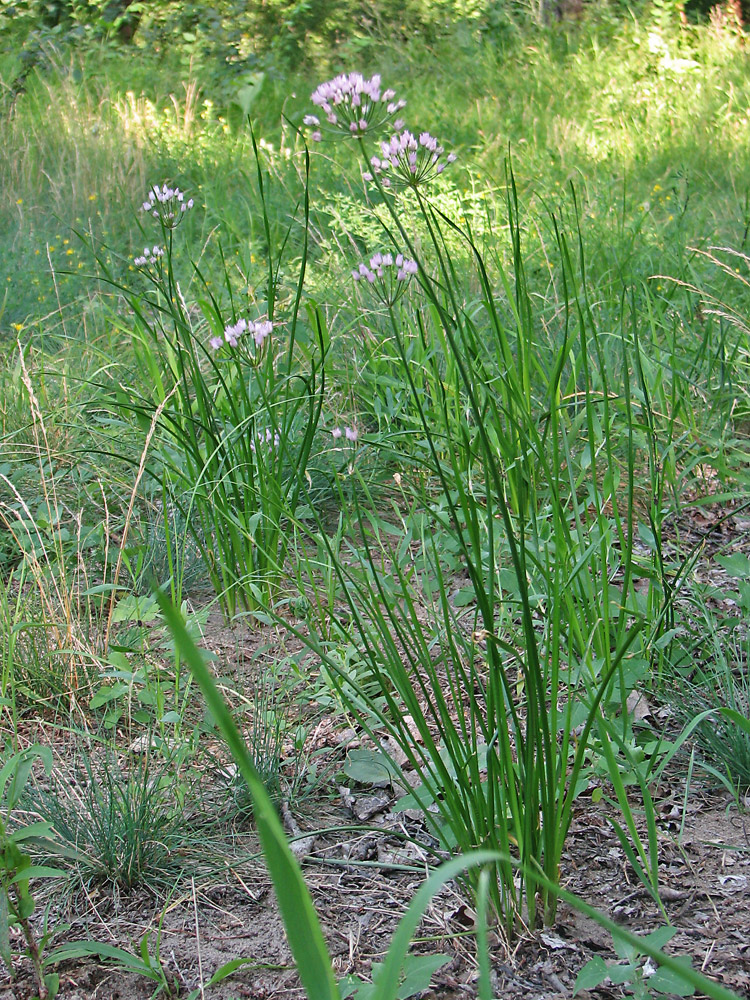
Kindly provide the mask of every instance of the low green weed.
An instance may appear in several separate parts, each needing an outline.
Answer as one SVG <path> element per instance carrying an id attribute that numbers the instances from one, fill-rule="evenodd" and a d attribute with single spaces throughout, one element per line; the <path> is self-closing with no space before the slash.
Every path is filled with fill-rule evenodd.
<path id="1" fill-rule="evenodd" d="M 59 974 L 45 971 L 50 962 L 45 950 L 51 935 L 46 914 L 40 932 L 30 920 L 37 906 L 30 880 L 64 877 L 64 871 L 44 865 L 35 865 L 28 850 L 30 844 L 50 842 L 53 837 L 52 823 L 42 821 L 22 825 L 12 815 L 23 795 L 35 762 L 40 758 L 47 773 L 51 770 L 52 760 L 49 748 L 36 746 L 7 756 L 0 771 L 0 957 L 5 965 L 12 984 L 16 979 L 16 965 L 15 944 L 10 935 L 11 928 L 20 930 L 23 942 L 21 954 L 31 965 L 37 996 L 32 1000 L 53 1000 L 59 990 Z"/>
<path id="2" fill-rule="evenodd" d="M 166 909 L 161 915 L 155 936 L 149 931 L 142 937 L 137 950 L 132 951 L 100 942 L 87 941 L 66 943 L 58 947 L 50 956 L 50 961 L 57 962 L 81 958 L 96 957 L 103 959 L 119 971 L 140 976 L 150 981 L 156 987 L 151 996 L 151 1000 L 161 996 L 169 1000 L 203 1000 L 205 991 L 227 979 L 238 969 L 253 963 L 250 959 L 236 958 L 222 965 L 210 978 L 188 993 L 183 988 L 177 975 L 170 970 L 162 954 L 162 925 Z"/>
<path id="3" fill-rule="evenodd" d="M 633 941 L 623 941 L 613 934 L 613 943 L 620 962 L 605 962 L 599 955 L 587 962 L 577 977 L 574 993 L 594 989 L 607 981 L 614 986 L 622 985 L 628 994 L 639 1000 L 647 1000 L 664 995 L 675 996 L 692 996 L 695 992 L 694 984 L 688 981 L 674 968 L 658 968 Z M 667 926 L 658 929 L 645 936 L 644 940 L 659 949 L 663 949 L 677 931 L 674 927 Z M 683 963 L 689 967 L 689 959 Z"/>
<path id="4" fill-rule="evenodd" d="M 105 730 L 113 730 L 124 723 L 147 727 L 158 731 L 163 740 L 180 742 L 190 727 L 191 677 L 182 670 L 171 638 L 165 628 L 157 603 L 152 596 L 127 594 L 114 601 L 110 617 L 111 637 L 106 657 L 101 659 L 96 677 L 91 679 L 91 694 L 88 703 L 90 709 L 100 714 L 101 724 Z M 202 637 L 210 608 L 205 607 L 197 611 L 185 600 L 180 603 L 192 636 L 197 640 Z M 171 657 L 171 667 L 164 664 L 158 657 Z M 180 588 L 170 588 L 175 594 Z"/>

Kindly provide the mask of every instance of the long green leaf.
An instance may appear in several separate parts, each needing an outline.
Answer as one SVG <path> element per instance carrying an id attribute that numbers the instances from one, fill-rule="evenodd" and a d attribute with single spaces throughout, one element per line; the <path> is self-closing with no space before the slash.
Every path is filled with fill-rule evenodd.
<path id="1" fill-rule="evenodd" d="M 304 988 L 310 1000 L 340 1000 L 322 930 L 299 865 L 289 846 L 285 833 L 270 798 L 254 765 L 225 701 L 220 694 L 199 650 L 190 638 L 180 614 L 162 593 L 158 591 L 157 596 L 164 617 L 175 639 L 176 645 L 201 688 L 209 708 L 247 785 L 253 801 L 254 815 L 267 866 L 273 882 L 291 950 Z"/>
<path id="2" fill-rule="evenodd" d="M 502 857 L 496 852 L 486 851 L 477 851 L 452 860 L 444 864 L 425 881 L 414 897 L 406 913 L 402 918 L 392 939 L 372 1000 L 393 1000 L 397 995 L 405 958 L 422 915 L 432 899 L 442 886 L 468 869 L 480 865 L 497 863 Z"/>

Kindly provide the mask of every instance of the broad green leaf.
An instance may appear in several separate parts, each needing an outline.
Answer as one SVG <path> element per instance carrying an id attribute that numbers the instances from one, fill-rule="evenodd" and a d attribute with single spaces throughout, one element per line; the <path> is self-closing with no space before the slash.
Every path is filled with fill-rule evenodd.
<path id="1" fill-rule="evenodd" d="M 52 823 L 47 820 L 40 820 L 17 829 L 9 836 L 9 840 L 14 843 L 23 843 L 31 838 L 48 837 L 52 834 Z"/>
<path id="2" fill-rule="evenodd" d="M 646 941 L 661 949 L 672 939 L 677 932 L 677 928 L 672 926 L 664 926 L 654 930 L 644 937 Z"/>
<path id="3" fill-rule="evenodd" d="M 692 996 L 695 992 L 695 986 L 689 982 L 676 969 L 668 969 L 661 967 L 648 980 L 649 989 L 655 992 L 666 994 L 672 994 L 683 997 Z M 683 964 L 690 968 L 690 959 L 685 956 L 680 956 L 675 960 Z"/>
<path id="4" fill-rule="evenodd" d="M 608 966 L 600 956 L 595 956 L 584 965 L 577 976 L 574 988 L 574 995 L 584 990 L 592 989 L 598 986 L 608 978 L 609 972 Z"/>
<path id="5" fill-rule="evenodd" d="M 404 968 L 405 972 L 404 978 L 397 995 L 400 1000 L 405 1000 L 429 988 L 433 974 L 450 960 L 450 956 L 442 954 L 434 954 L 430 955 L 407 955 Z"/>
<path id="6" fill-rule="evenodd" d="M 383 752 L 367 749 L 357 749 L 349 752 L 343 769 L 345 774 L 354 781 L 360 784 L 374 784 L 390 780 L 398 776 L 398 772 L 388 757 Z"/>
<path id="7" fill-rule="evenodd" d="M 121 682 L 106 687 L 100 688 L 95 695 L 93 695 L 89 702 L 89 706 L 92 710 L 101 707 L 118 698 L 126 694 L 130 691 L 130 685 Z"/>
<path id="8" fill-rule="evenodd" d="M 638 973 L 638 965 L 634 962 L 621 964 L 613 963 L 608 966 L 608 977 L 611 983 L 615 985 L 619 985 L 633 982 Z"/>
<path id="9" fill-rule="evenodd" d="M 344 977 L 339 981 L 340 1000 L 348 1000 L 349 997 L 355 997 L 359 1000 L 365 1000 L 367 988 L 371 991 L 374 987 L 370 984 L 365 982 L 361 977 L 352 974 Z"/>
<path id="10" fill-rule="evenodd" d="M 115 961 L 124 969 L 149 976 L 149 969 L 138 956 L 124 949 L 106 944 L 92 941 L 80 941 L 63 944 L 56 948 L 44 958 L 43 966 L 49 966 L 58 962 L 87 957 L 98 957 Z"/>
<path id="11" fill-rule="evenodd" d="M 63 878 L 67 877 L 68 873 L 62 870 L 46 866 L 37 866 L 31 865 L 23 870 L 23 872 L 13 878 L 10 883 L 16 882 L 21 877 L 25 879 L 36 878 Z"/>
<path id="12" fill-rule="evenodd" d="M 222 965 L 211 977 L 205 986 L 212 986 L 224 980 L 234 973 L 237 969 L 247 965 L 256 965 L 257 963 L 253 958 L 236 958 Z"/>
<path id="13" fill-rule="evenodd" d="M 717 556 L 716 560 L 727 572 L 731 577 L 743 580 L 750 579 L 750 557 L 741 552 L 736 552 L 729 556 Z"/>
<path id="14" fill-rule="evenodd" d="M 44 976 L 44 980 L 48 993 L 48 1000 L 54 1000 L 58 993 L 59 989 L 60 979 L 58 973 L 49 973 Z"/>

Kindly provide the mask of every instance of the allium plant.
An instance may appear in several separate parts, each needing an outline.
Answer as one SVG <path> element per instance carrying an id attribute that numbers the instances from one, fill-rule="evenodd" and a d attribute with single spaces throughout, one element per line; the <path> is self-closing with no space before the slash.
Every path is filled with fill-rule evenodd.
<path id="1" fill-rule="evenodd" d="M 119 411 L 132 414 L 155 430 L 151 450 L 153 468 L 176 504 L 204 559 L 225 614 L 273 603 L 282 574 L 289 539 L 284 525 L 296 507 L 320 415 L 324 384 L 324 322 L 321 313 L 310 310 L 304 363 L 299 362 L 294 349 L 307 256 L 307 213 L 303 222 L 303 248 L 297 294 L 280 324 L 274 316 L 280 262 L 269 247 L 268 287 L 256 297 L 267 302 L 268 317 L 248 318 L 231 301 L 225 306 L 217 300 L 196 264 L 184 285 L 197 284 L 196 303 L 188 304 L 177 279 L 172 251 L 175 227 L 193 203 L 179 189 L 156 185 L 143 206 L 161 227 L 167 243 L 162 254 L 146 249 L 140 270 L 148 285 L 145 293 L 119 284 L 109 275 L 105 257 L 98 258 L 103 271 L 124 294 L 136 316 L 135 349 L 140 368 L 148 372 L 150 389 L 139 396 L 131 389 L 120 393 Z M 266 231 L 270 230 L 264 201 L 268 180 L 257 167 Z M 146 268 L 152 257 L 160 262 L 155 269 Z M 232 288 L 228 274 L 223 287 Z"/>
<path id="2" fill-rule="evenodd" d="M 376 696 L 340 669 L 323 644 L 303 636 L 338 683 L 341 698 L 376 743 L 384 731 L 409 769 L 400 784 L 413 788 L 406 802 L 421 807 L 445 850 L 488 848 L 503 856 L 490 895 L 510 934 L 519 926 L 550 922 L 554 918 L 561 861 L 576 799 L 585 785 L 584 765 L 595 735 L 603 747 L 624 823 L 617 831 L 636 872 L 653 897 L 658 900 L 658 839 L 647 783 L 640 781 L 649 842 L 639 833 L 616 762 L 617 737 L 605 711 L 614 699 L 627 719 L 625 660 L 647 661 L 666 612 L 666 589 L 654 597 L 655 616 L 648 620 L 634 584 L 633 512 L 635 445 L 625 458 L 624 491 L 614 489 L 620 473 L 614 451 L 618 433 L 601 340 L 586 306 L 587 294 L 564 237 L 558 238 L 565 293 L 563 334 L 544 366 L 539 359 L 539 326 L 527 284 L 513 174 L 507 178 L 513 273 L 499 275 L 504 303 L 469 230 L 462 234 L 475 264 L 470 280 L 481 289 L 481 307 L 465 308 L 472 295 L 460 280 L 445 231 L 462 232 L 421 190 L 453 160 L 430 134 L 401 131 L 380 146 L 381 156 L 367 160 L 366 142 L 358 143 L 378 188 L 412 188 L 428 239 L 432 267 L 418 266 L 426 310 L 388 309 L 396 355 L 389 374 L 388 389 L 399 383 L 417 420 L 419 459 L 410 451 L 404 460 L 431 473 L 429 489 L 412 497 L 415 510 L 439 510 L 426 518 L 419 561 L 430 570 L 419 574 L 392 548 L 365 506 L 365 486 L 351 495 L 359 518 L 361 564 L 354 570 L 330 550 L 347 610 L 329 617 L 330 630 L 362 652 L 370 677 L 380 681 Z M 455 605 L 436 532 L 447 530 L 468 579 L 469 608 Z M 384 197 L 395 240 L 414 261 L 418 255 L 394 197 Z M 374 288 L 383 257 L 355 269 L 356 280 Z M 409 329 L 417 329 L 425 349 L 417 365 L 410 354 Z M 632 395 L 625 387 L 624 416 L 632 427 Z M 584 438 L 590 460 L 579 462 Z M 623 582 L 612 586 L 613 565 Z M 576 334 L 567 318 L 580 317 Z M 427 393 L 421 372 L 430 373 Z"/>
<path id="3" fill-rule="evenodd" d="M 390 121 L 407 102 L 395 99 L 395 91 L 389 89 L 381 90 L 381 78 L 377 74 L 368 80 L 357 72 L 341 75 L 318 86 L 311 96 L 312 103 L 319 108 L 322 118 L 316 114 L 308 114 L 304 119 L 304 124 L 313 129 L 312 136 L 313 141 L 321 141 L 324 132 L 337 137 L 350 136 L 361 137 L 367 133 L 371 134 Z"/>
<path id="4" fill-rule="evenodd" d="M 415 260 L 405 258 L 402 253 L 393 254 L 387 251 L 377 253 L 370 258 L 369 265 L 363 262 L 351 271 L 353 280 L 369 286 L 375 296 L 386 305 L 392 305 L 403 295 L 411 278 L 418 273 L 419 267 Z"/>
<path id="5" fill-rule="evenodd" d="M 442 173 L 446 166 L 454 162 L 457 157 L 453 152 L 444 157 L 445 149 L 429 132 L 423 132 L 417 137 L 407 129 L 395 133 L 389 140 L 380 142 L 381 157 L 373 156 L 370 161 L 371 170 L 364 173 L 364 180 L 373 180 L 373 175 L 380 175 L 381 184 L 385 187 L 398 185 L 415 188 Z"/>
<path id="6" fill-rule="evenodd" d="M 159 221 L 165 229 L 171 230 L 177 227 L 182 220 L 186 212 L 194 206 L 193 198 L 186 200 L 183 192 L 177 187 L 173 188 L 164 183 L 161 187 L 154 185 L 149 191 L 146 199 L 142 205 L 142 211 L 152 216 Z"/>

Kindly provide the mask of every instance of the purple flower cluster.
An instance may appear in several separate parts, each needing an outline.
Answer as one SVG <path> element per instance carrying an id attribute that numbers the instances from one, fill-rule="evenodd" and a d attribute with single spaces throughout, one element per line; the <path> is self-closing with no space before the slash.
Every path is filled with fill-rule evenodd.
<path id="1" fill-rule="evenodd" d="M 134 264 L 139 267 L 155 264 L 159 258 L 163 257 L 165 252 L 163 248 L 159 246 L 154 246 L 151 248 L 145 247 L 142 256 L 134 257 Z"/>
<path id="2" fill-rule="evenodd" d="M 336 426 L 331 431 L 334 440 L 340 440 L 343 436 L 348 441 L 352 443 L 356 443 L 358 439 L 359 435 L 358 429 L 355 427 L 346 426 L 343 428 Z"/>
<path id="3" fill-rule="evenodd" d="M 407 284 L 412 276 L 417 274 L 419 269 L 417 262 L 406 258 L 400 253 L 394 255 L 388 252 L 384 253 L 378 252 L 370 258 L 369 265 L 363 262 L 352 270 L 352 276 L 355 282 L 363 282 L 370 286 L 377 297 L 387 305 L 393 305 L 406 289 Z"/>
<path id="4" fill-rule="evenodd" d="M 267 320 L 254 322 L 241 318 L 236 323 L 226 325 L 223 337 L 217 336 L 210 339 L 209 344 L 213 350 L 219 350 L 225 343 L 232 347 L 236 347 L 240 338 L 246 335 L 251 335 L 254 341 L 256 350 L 259 350 L 273 329 L 273 323 Z"/>
<path id="5" fill-rule="evenodd" d="M 256 435 L 257 443 L 259 446 L 263 446 L 268 449 L 272 448 L 277 449 L 280 443 L 280 436 L 278 431 L 272 433 L 270 429 L 266 428 L 265 432 L 259 430 Z M 256 453 L 256 440 L 251 440 L 250 447 L 253 452 Z"/>
<path id="6" fill-rule="evenodd" d="M 142 205 L 142 211 L 150 214 L 157 219 L 168 229 L 174 229 L 182 219 L 186 211 L 192 208 L 194 204 L 192 197 L 186 201 L 183 193 L 178 187 L 173 188 L 164 183 L 160 189 L 158 185 L 153 186 L 148 193 L 147 198 Z"/>
<path id="7" fill-rule="evenodd" d="M 450 153 L 443 160 L 444 148 L 429 132 L 422 132 L 418 138 L 409 131 L 405 129 L 395 133 L 390 140 L 381 142 L 382 157 L 375 156 L 371 158 L 372 173 L 368 172 L 364 174 L 365 180 L 373 180 L 373 174 L 383 175 L 380 183 L 386 187 L 397 184 L 414 188 L 442 172 L 446 166 L 456 160 L 456 154 Z"/>
<path id="8" fill-rule="evenodd" d="M 358 137 L 375 130 L 389 121 L 406 103 L 402 100 L 395 100 L 395 91 L 388 89 L 381 91 L 381 78 L 377 74 L 368 80 L 359 73 L 342 74 L 327 82 L 320 84 L 311 96 L 311 100 L 321 111 L 323 118 L 313 114 L 305 115 L 304 124 L 313 128 L 312 141 L 321 141 L 323 131 Z M 397 127 L 403 126 L 403 122 L 396 122 Z"/>
<path id="9" fill-rule="evenodd" d="M 411 275 L 418 273 L 418 265 L 416 261 L 405 259 L 402 253 L 397 254 L 395 259 L 391 253 L 376 253 L 370 260 L 369 267 L 364 263 L 360 263 L 358 267 L 351 272 L 355 281 L 364 279 L 372 284 L 379 278 L 385 278 L 387 270 L 395 266 L 397 270 L 396 281 L 407 281 Z"/>

